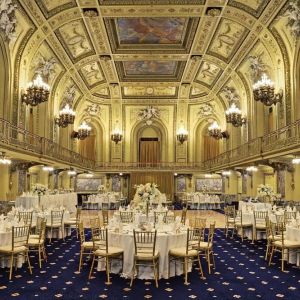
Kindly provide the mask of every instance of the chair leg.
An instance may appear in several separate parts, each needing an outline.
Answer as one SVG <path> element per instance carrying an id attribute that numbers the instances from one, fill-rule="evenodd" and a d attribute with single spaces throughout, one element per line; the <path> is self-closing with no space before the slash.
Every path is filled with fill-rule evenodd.
<path id="1" fill-rule="evenodd" d="M 91 279 L 91 277 L 94 265 L 95 257 L 95 255 L 93 255 L 93 258 L 90 271 L 89 274 L 89 279 Z"/>
<path id="2" fill-rule="evenodd" d="M 10 267 L 9 280 L 11 280 L 12 276 L 13 265 L 14 261 L 14 256 L 12 252 L 10 260 Z"/>
<path id="3" fill-rule="evenodd" d="M 41 259 L 41 249 L 39 245 L 38 249 L 38 253 L 39 263 L 39 268 L 42 268 Z"/>
<path id="4" fill-rule="evenodd" d="M 84 248 L 82 247 L 81 246 L 80 253 L 79 265 L 78 272 L 80 272 L 81 271 L 82 259 Z"/>
<path id="5" fill-rule="evenodd" d="M 209 250 L 207 250 L 207 255 L 208 269 L 210 275 L 211 273 L 211 268 L 210 257 Z"/>
<path id="6" fill-rule="evenodd" d="M 282 259 L 281 264 L 281 271 L 284 272 L 284 248 L 282 248 L 282 257 L 281 261 Z"/>
<path id="7" fill-rule="evenodd" d="M 46 262 L 47 262 L 47 257 L 44 243 L 43 245 L 43 249 L 42 247 L 43 255 L 43 257 Z"/>
<path id="8" fill-rule="evenodd" d="M 186 256 L 184 259 L 184 273 L 185 279 L 184 284 L 187 285 L 188 285 L 188 259 Z"/>
<path id="9" fill-rule="evenodd" d="M 272 245 L 270 256 L 269 261 L 269 266 L 270 266 L 272 261 L 274 249 L 274 246 Z"/>
<path id="10" fill-rule="evenodd" d="M 107 279 L 106 284 L 109 285 L 111 284 L 110 278 L 109 273 L 110 275 L 110 267 L 109 262 L 109 258 L 107 255 L 106 260 L 106 269 Z"/>
<path id="11" fill-rule="evenodd" d="M 201 276 L 202 277 L 204 277 L 202 266 L 200 258 L 200 255 L 198 251 L 198 260 L 199 268 Z"/>
<path id="12" fill-rule="evenodd" d="M 213 263 L 214 271 L 216 267 L 215 266 L 215 260 L 213 251 L 211 251 L 211 254 Z"/>
<path id="13" fill-rule="evenodd" d="M 29 270 L 30 274 L 32 274 L 32 270 L 30 262 L 28 250 L 26 252 L 26 256 Z"/>
<path id="14" fill-rule="evenodd" d="M 134 257 L 134 262 L 132 272 L 131 278 L 130 287 L 132 287 L 133 282 L 136 270 L 136 260 Z"/>
<path id="15" fill-rule="evenodd" d="M 155 283 L 157 289 L 158 287 L 158 280 L 157 265 L 155 259 L 153 261 L 154 275 Z"/>
<path id="16" fill-rule="evenodd" d="M 265 257 L 265 260 L 267 260 L 269 255 L 270 249 L 270 241 L 267 236 L 267 245 Z"/>

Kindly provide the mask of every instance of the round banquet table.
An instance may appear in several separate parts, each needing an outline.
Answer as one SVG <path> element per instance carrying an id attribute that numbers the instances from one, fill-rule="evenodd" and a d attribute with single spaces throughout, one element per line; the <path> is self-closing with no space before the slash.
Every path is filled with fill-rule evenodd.
<path id="1" fill-rule="evenodd" d="M 288 226 L 287 224 L 286 229 L 286 238 L 287 240 L 296 241 L 300 243 L 300 228 L 292 226 Z M 297 252 L 293 251 L 290 252 L 289 259 L 289 263 L 294 264 L 296 264 L 298 267 L 300 264 L 300 254 L 299 249 L 296 250 L 298 250 Z M 287 257 L 286 258 L 287 260 Z"/>
<path id="2" fill-rule="evenodd" d="M 160 254 L 159 261 L 159 278 L 168 279 L 168 253 L 171 248 L 186 247 L 187 235 L 187 231 L 183 230 L 178 234 L 170 231 L 170 227 L 162 227 L 162 230 L 157 230 L 157 235 L 156 248 Z M 121 234 L 120 233 L 109 230 L 108 235 L 108 240 L 109 246 L 119 247 L 124 250 L 124 254 L 123 271 L 122 276 L 129 278 L 131 277 L 134 259 L 134 251 L 135 253 L 134 244 L 133 232 L 127 225 Z M 138 279 L 153 279 L 153 268 L 147 266 L 143 267 L 139 267 Z M 176 269 L 174 261 L 170 265 L 170 277 L 183 274 L 182 264 L 178 262 L 176 264 Z M 111 273 L 121 273 L 121 262 L 117 260 L 113 260 L 111 266 Z M 100 271 L 105 269 L 105 265 L 104 261 L 99 260 L 97 269 Z"/>

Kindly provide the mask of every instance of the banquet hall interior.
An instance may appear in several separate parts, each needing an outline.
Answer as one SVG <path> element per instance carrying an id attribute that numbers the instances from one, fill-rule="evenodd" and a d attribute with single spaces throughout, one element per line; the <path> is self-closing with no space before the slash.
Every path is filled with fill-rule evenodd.
<path id="1" fill-rule="evenodd" d="M 300 299 L 300 0 L 0 0 L 0 299 L 115 299 L 265 299 Z"/>

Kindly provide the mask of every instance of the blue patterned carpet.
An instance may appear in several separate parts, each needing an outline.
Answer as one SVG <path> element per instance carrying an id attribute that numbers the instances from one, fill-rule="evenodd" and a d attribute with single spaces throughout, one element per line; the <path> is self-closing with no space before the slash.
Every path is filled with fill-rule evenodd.
<path id="1" fill-rule="evenodd" d="M 59 299 L 109 299 L 113 300 L 124 299 L 154 299 L 158 300 L 169 299 L 246 299 L 250 300 L 259 299 L 269 300 L 276 299 L 289 299 L 293 300 L 300 299 L 300 270 L 294 266 L 288 266 L 285 273 L 280 272 L 280 261 L 275 257 L 273 266 L 269 268 L 264 260 L 265 243 L 261 241 L 254 245 L 247 241 L 242 244 L 239 238 L 231 239 L 226 239 L 222 231 L 217 229 L 215 238 L 216 272 L 208 276 L 205 260 L 201 261 L 207 278 L 201 280 L 196 269 L 189 276 L 190 285 L 184 286 L 182 277 L 175 277 L 169 280 L 160 280 L 158 290 L 152 281 L 135 280 L 133 287 L 129 288 L 129 280 L 112 275 L 113 284 L 109 286 L 105 285 L 105 272 L 95 272 L 93 280 L 88 280 L 89 262 L 86 263 L 81 273 L 77 273 L 79 244 L 74 235 L 64 242 L 56 241 L 47 246 L 48 256 L 48 261 L 40 271 L 37 265 L 37 259 L 33 256 L 31 260 L 34 267 L 32 277 L 28 272 L 26 265 L 16 271 L 12 281 L 8 281 L 8 270 L 0 269 L 0 300 L 19 299 L 25 300 L 38 299 L 42 300 Z"/>

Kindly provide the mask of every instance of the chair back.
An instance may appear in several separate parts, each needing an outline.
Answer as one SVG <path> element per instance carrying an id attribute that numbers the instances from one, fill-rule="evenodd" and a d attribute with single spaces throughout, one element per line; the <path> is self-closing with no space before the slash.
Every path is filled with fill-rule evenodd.
<path id="1" fill-rule="evenodd" d="M 101 224 L 99 217 L 94 217 L 96 218 L 90 218 L 89 223 L 90 223 L 90 227 L 91 229 L 95 228 L 99 228 L 101 227 L 100 223 Z"/>
<path id="2" fill-rule="evenodd" d="M 91 228 L 92 235 L 93 247 L 94 249 L 98 249 L 104 251 L 106 252 L 104 253 L 108 253 L 108 229 L 106 228 L 93 227 L 95 228 Z"/>
<path id="3" fill-rule="evenodd" d="M 29 212 L 19 212 L 18 215 L 19 223 L 22 219 L 24 223 L 24 225 L 27 225 L 31 227 L 32 223 L 32 221 L 33 211 Z"/>
<path id="4" fill-rule="evenodd" d="M 35 231 L 34 231 L 36 235 L 40 235 L 40 233 L 42 229 L 42 224 L 44 220 L 46 225 L 46 221 L 45 218 L 38 216 L 36 222 Z"/>
<path id="5" fill-rule="evenodd" d="M 41 222 L 39 234 L 39 243 L 41 243 L 45 241 L 46 235 L 46 221 L 44 218 Z"/>
<path id="6" fill-rule="evenodd" d="M 205 228 L 206 226 L 206 219 L 204 218 L 199 217 L 195 217 L 194 222 L 194 228 Z"/>
<path id="7" fill-rule="evenodd" d="M 19 247 L 26 246 L 27 248 L 29 236 L 30 230 L 30 226 L 28 225 L 24 225 L 26 226 L 22 226 L 12 227 L 12 251 L 17 248 Z"/>
<path id="8" fill-rule="evenodd" d="M 210 245 L 213 245 L 213 242 L 215 230 L 215 222 L 213 223 L 211 223 L 209 227 L 208 237 L 207 239 L 208 247 L 210 247 Z"/>
<path id="9" fill-rule="evenodd" d="M 236 215 L 235 206 L 227 206 L 224 208 L 224 212 L 226 221 L 227 222 L 229 218 L 230 218 L 234 219 Z"/>
<path id="10" fill-rule="evenodd" d="M 268 212 L 266 211 L 254 211 L 254 223 L 255 225 L 260 224 L 266 225 L 266 221 L 268 217 Z"/>
<path id="11" fill-rule="evenodd" d="M 156 212 L 155 210 L 154 215 L 154 222 L 157 223 L 158 223 L 160 216 L 162 216 L 163 222 L 166 223 L 167 212 Z"/>
<path id="12" fill-rule="evenodd" d="M 134 235 L 135 255 L 142 256 L 150 255 L 155 256 L 156 245 L 157 231 L 139 231 L 133 230 Z"/>
<path id="13" fill-rule="evenodd" d="M 52 210 L 51 213 L 51 225 L 52 225 L 56 224 L 54 225 L 61 224 L 62 226 L 63 222 L 64 210 L 56 210 L 58 211 Z"/>
<path id="14" fill-rule="evenodd" d="M 181 223 L 183 224 L 187 223 L 186 222 L 187 208 L 183 208 L 182 210 L 181 219 Z"/>
<path id="15" fill-rule="evenodd" d="M 132 223 L 133 221 L 133 212 L 120 212 L 120 218 L 122 223 Z"/>
<path id="16" fill-rule="evenodd" d="M 81 219 L 82 207 L 77 207 L 76 212 L 76 223 L 79 223 Z"/>
<path id="17" fill-rule="evenodd" d="M 176 222 L 175 221 L 175 214 L 171 215 L 168 215 L 167 213 L 166 218 L 166 223 L 168 224 Z"/>
<path id="18" fill-rule="evenodd" d="M 108 210 L 103 210 L 102 208 L 102 217 L 103 225 L 106 226 L 108 225 L 108 221 L 109 219 L 108 214 Z"/>
<path id="19" fill-rule="evenodd" d="M 296 216 L 297 212 L 292 212 L 294 211 L 290 212 L 286 211 L 284 213 L 284 222 L 285 224 L 289 223 L 292 219 L 296 219 Z"/>
<path id="20" fill-rule="evenodd" d="M 276 223 L 284 223 L 285 221 L 285 216 L 283 215 L 277 215 L 276 213 Z"/>
<path id="21" fill-rule="evenodd" d="M 285 224 L 282 222 L 277 223 L 271 222 L 269 222 L 270 230 L 273 241 L 275 240 L 275 235 L 276 237 L 280 236 L 280 240 L 283 247 L 284 247 L 284 236 L 286 228 L 285 229 Z M 277 239 L 278 241 L 278 238 Z"/>
<path id="22" fill-rule="evenodd" d="M 192 229 L 188 228 L 187 233 L 186 253 L 187 256 L 190 252 L 191 251 L 196 249 L 194 248 L 199 248 L 200 244 L 200 241 L 204 233 L 204 228 L 196 228 Z"/>

